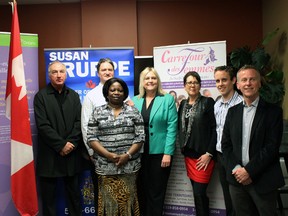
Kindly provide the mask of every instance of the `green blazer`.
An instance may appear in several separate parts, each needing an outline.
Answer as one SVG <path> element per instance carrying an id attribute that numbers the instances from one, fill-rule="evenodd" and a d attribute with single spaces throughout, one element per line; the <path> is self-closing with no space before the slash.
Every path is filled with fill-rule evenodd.
<path id="1" fill-rule="evenodd" d="M 149 124 L 149 154 L 162 154 L 173 155 L 175 150 L 175 146 L 177 133 L 177 124 L 178 120 L 177 111 L 174 99 L 169 93 L 164 95 L 158 95 L 154 100 L 153 106 L 151 110 Z M 134 103 L 136 108 L 141 112 L 144 100 L 144 98 L 139 98 L 138 96 L 134 96 L 132 99 Z"/>

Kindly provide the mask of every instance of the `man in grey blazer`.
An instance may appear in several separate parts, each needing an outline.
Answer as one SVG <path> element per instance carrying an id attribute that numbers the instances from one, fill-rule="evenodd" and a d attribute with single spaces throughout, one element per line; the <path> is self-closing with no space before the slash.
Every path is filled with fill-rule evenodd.
<path id="1" fill-rule="evenodd" d="M 281 142 L 283 127 L 283 112 L 280 107 L 265 102 L 259 95 L 259 90 L 261 86 L 261 77 L 259 72 L 254 66 L 246 65 L 239 70 L 237 74 L 237 87 L 243 94 L 243 102 L 229 109 L 225 122 L 222 140 L 222 148 L 227 174 L 227 179 L 230 185 L 230 192 L 233 204 L 236 214 L 242 216 L 256 215 L 271 216 L 276 214 L 277 198 L 277 189 L 285 184 L 279 161 L 279 147 Z"/>

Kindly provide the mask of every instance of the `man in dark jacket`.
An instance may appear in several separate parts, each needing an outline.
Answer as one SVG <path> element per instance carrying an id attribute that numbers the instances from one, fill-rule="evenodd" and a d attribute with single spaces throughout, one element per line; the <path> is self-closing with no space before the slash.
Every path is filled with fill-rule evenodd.
<path id="1" fill-rule="evenodd" d="M 80 172 L 81 150 L 83 144 L 81 132 L 81 126 L 80 122 L 81 114 L 81 105 L 79 96 L 76 92 L 65 85 L 65 81 L 67 76 L 65 65 L 58 61 L 50 63 L 48 70 L 50 82 L 46 87 L 38 92 L 34 99 L 34 108 L 35 116 L 38 132 L 38 148 L 36 172 L 39 177 L 43 209 L 43 215 L 47 216 L 56 215 L 56 205 L 57 191 L 56 189 L 58 178 L 63 178 L 67 200 L 69 215 L 76 216 L 81 216 L 80 195 L 78 180 L 78 173 Z"/>
<path id="2" fill-rule="evenodd" d="M 285 184 L 279 161 L 279 148 L 281 141 L 283 126 L 283 118 L 282 109 L 278 106 L 267 103 L 259 96 L 259 90 L 261 86 L 261 81 L 260 74 L 255 67 L 247 65 L 241 68 L 237 74 L 237 88 L 242 92 L 243 96 L 244 102 L 230 108 L 227 114 L 223 132 L 222 143 L 222 149 L 227 172 L 227 179 L 230 185 L 230 192 L 236 215 L 255 216 L 253 215 L 269 216 L 276 215 L 277 193 L 277 189 Z"/>

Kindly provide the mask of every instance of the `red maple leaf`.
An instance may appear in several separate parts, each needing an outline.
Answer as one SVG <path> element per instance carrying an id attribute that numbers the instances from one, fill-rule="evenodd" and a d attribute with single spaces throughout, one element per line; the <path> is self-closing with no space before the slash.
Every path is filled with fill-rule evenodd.
<path id="1" fill-rule="evenodd" d="M 17 87 L 16 84 L 14 76 L 13 76 L 11 82 L 12 86 L 11 99 L 11 128 L 14 130 L 11 130 L 11 138 L 16 141 L 23 143 L 32 145 L 31 132 L 30 124 L 30 120 L 28 108 L 28 103 L 27 94 L 22 98 L 19 101 L 19 97 L 22 87 L 22 86 Z"/>
<path id="2" fill-rule="evenodd" d="M 85 84 L 87 88 L 92 89 L 96 87 L 96 83 L 95 83 L 91 80 L 90 80 L 85 83 Z"/>

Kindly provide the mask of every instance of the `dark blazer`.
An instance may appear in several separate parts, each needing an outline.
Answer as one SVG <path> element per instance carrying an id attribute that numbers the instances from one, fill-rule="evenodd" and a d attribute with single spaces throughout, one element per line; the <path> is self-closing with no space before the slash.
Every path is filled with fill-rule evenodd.
<path id="1" fill-rule="evenodd" d="M 270 192 L 284 185 L 284 181 L 279 159 L 279 148 L 281 143 L 283 128 L 283 110 L 279 107 L 265 102 L 260 98 L 252 125 L 249 148 L 249 155 L 250 161 L 245 167 L 251 178 L 256 191 L 261 194 Z M 227 174 L 227 179 L 229 183 L 238 186 L 242 186 L 235 179 L 232 173 L 233 168 L 238 164 L 242 166 L 242 143 L 243 103 L 242 103 L 230 108 L 227 114 L 223 132 L 222 143 L 222 148 Z"/>
<path id="2" fill-rule="evenodd" d="M 216 122 L 214 112 L 214 99 L 200 95 L 200 98 L 195 117 L 194 118 L 191 130 L 191 134 L 182 134 L 182 120 L 183 110 L 186 106 L 187 100 L 182 100 L 178 111 L 179 118 L 178 116 L 179 140 L 180 147 L 183 151 L 185 137 L 188 136 L 189 138 L 187 143 L 185 147 L 185 151 L 183 152 L 185 156 L 189 156 L 190 152 L 196 152 L 200 155 L 204 154 L 208 152 L 214 156 L 216 152 L 217 134 L 216 129 Z"/>
<path id="3" fill-rule="evenodd" d="M 81 105 L 79 95 L 73 90 L 67 87 L 64 93 L 65 97 L 63 104 L 61 106 L 63 113 L 63 117 L 55 95 L 55 90 L 49 83 L 48 86 L 41 90 L 35 95 L 34 102 L 34 107 L 35 119 L 38 131 L 38 138 L 36 166 L 37 175 L 45 177 L 53 177 L 72 176 L 80 171 L 81 161 L 81 151 L 84 146 L 82 139 L 80 122 L 81 114 Z M 75 145 L 76 149 L 66 156 L 62 157 L 59 153 L 68 140 Z"/>

